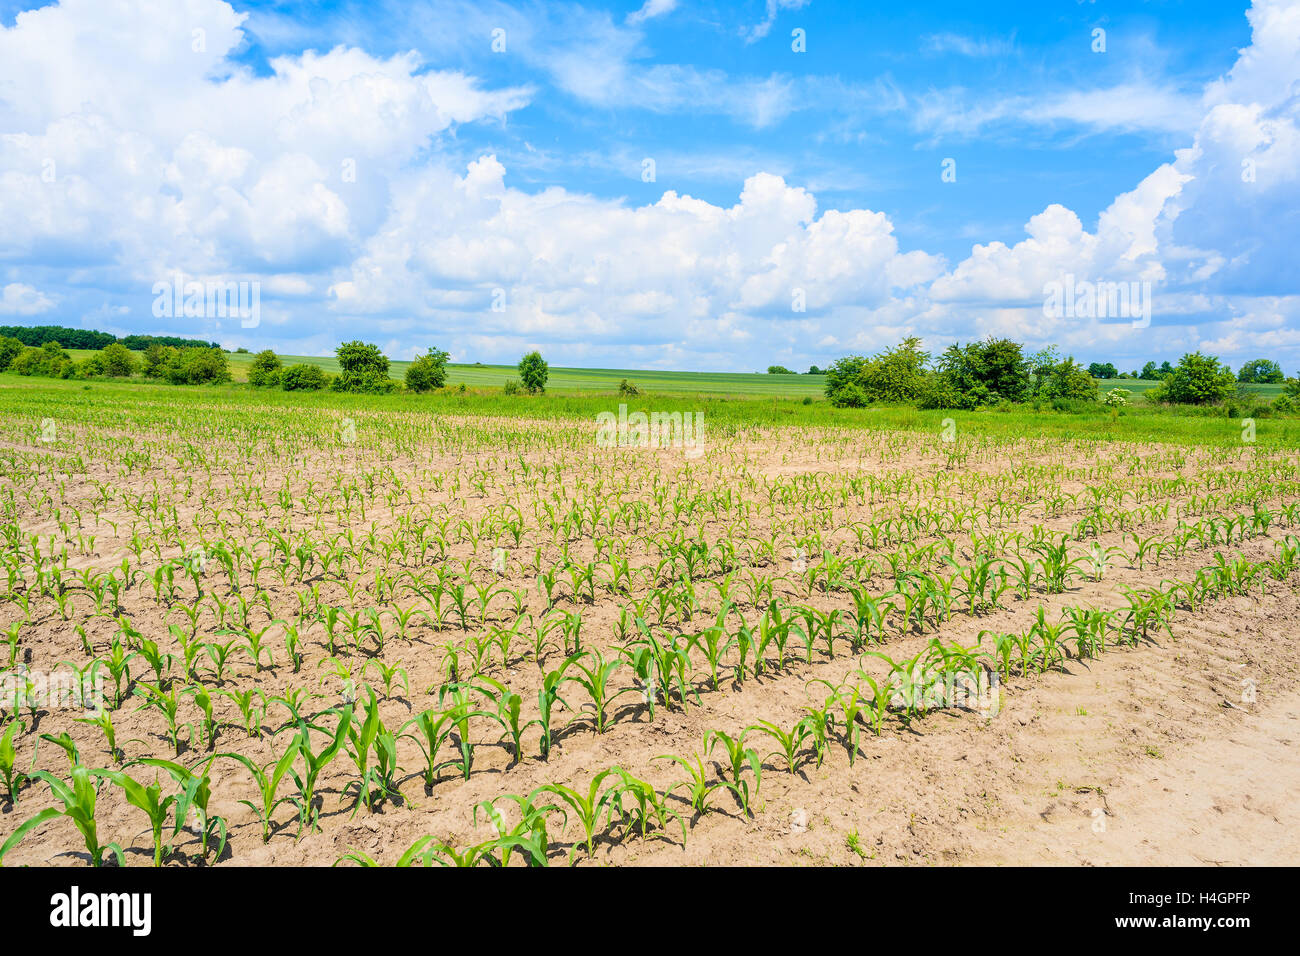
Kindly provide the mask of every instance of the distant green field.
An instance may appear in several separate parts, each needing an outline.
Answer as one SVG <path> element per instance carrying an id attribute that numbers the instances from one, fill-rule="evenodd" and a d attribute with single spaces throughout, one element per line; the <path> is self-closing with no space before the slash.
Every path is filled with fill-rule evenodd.
<path id="1" fill-rule="evenodd" d="M 1099 389 L 1103 395 L 1114 388 L 1124 388 L 1137 395 L 1143 394 L 1150 389 L 1160 383 L 1156 380 L 1112 379 L 1110 380 L 1097 380 Z M 1280 395 L 1282 391 L 1282 385 L 1252 385 L 1247 387 L 1249 391 L 1271 399 Z"/>
<path id="2" fill-rule="evenodd" d="M 822 396 L 826 377 L 821 375 L 703 372 L 565 368 L 552 366 L 547 384 L 547 391 L 615 391 L 622 380 L 626 379 L 643 391 L 686 393 L 708 395 L 740 395 L 789 397 Z M 448 364 L 448 384 L 500 388 L 507 380 L 519 378 L 515 366 Z M 281 360 L 286 366 L 301 363 L 319 366 L 327 372 L 337 374 L 340 370 L 336 357 L 281 355 Z M 249 353 L 232 353 L 227 356 L 235 381 L 245 381 L 253 356 Z M 401 380 L 410 363 L 405 361 L 391 361 L 389 376 Z M 87 350 L 67 350 L 78 361 L 91 353 Z"/>

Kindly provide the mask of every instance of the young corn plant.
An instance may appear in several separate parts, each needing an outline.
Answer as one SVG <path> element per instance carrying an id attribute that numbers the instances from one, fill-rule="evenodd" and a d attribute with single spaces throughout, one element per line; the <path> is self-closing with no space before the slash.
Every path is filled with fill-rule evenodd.
<path id="1" fill-rule="evenodd" d="M 666 836 L 669 820 L 674 820 L 680 825 L 683 846 L 687 839 L 686 825 L 680 814 L 667 805 L 666 795 L 662 794 L 650 783 L 634 776 L 621 767 L 615 767 L 615 771 L 620 775 L 620 785 L 614 800 L 622 820 L 630 816 L 634 827 L 639 830 L 641 838 L 646 839 L 650 826 L 656 826 L 658 833 Z M 632 805 L 625 811 L 623 804 L 625 798 Z"/>
<path id="2" fill-rule="evenodd" d="M 139 763 L 165 770 L 180 788 L 180 792 L 175 796 L 173 842 L 185 826 L 193 810 L 195 821 L 191 829 L 199 836 L 200 846 L 199 860 L 206 862 L 211 844 L 216 842 L 215 859 L 220 859 L 225 849 L 227 841 L 227 828 L 225 819 L 211 813 L 209 807 L 212 791 L 209 771 L 217 755 L 213 754 L 191 769 L 173 761 L 156 758 L 143 758 Z"/>
<path id="3" fill-rule="evenodd" d="M 159 868 L 171 849 L 163 844 L 163 829 L 177 801 L 176 795 L 162 796 L 162 788 L 157 782 L 147 785 L 141 784 L 122 771 L 95 771 L 96 775 L 113 783 L 122 790 L 127 803 L 140 809 L 148 817 L 152 831 L 154 850 L 154 866 Z"/>
<path id="4" fill-rule="evenodd" d="M 783 759 L 790 774 L 795 774 L 803 762 L 800 758 L 804 755 L 803 746 L 812 733 L 806 717 L 799 721 L 787 732 L 774 723 L 760 719 L 757 723 L 745 729 L 756 731 L 769 737 L 777 743 L 779 749 L 766 756 L 779 756 Z"/>
<path id="5" fill-rule="evenodd" d="M 616 773 L 613 767 L 595 775 L 590 782 L 586 792 L 560 784 L 546 784 L 534 791 L 530 798 L 542 793 L 552 793 L 571 808 L 583 830 L 588 859 L 594 856 L 594 841 L 601 814 L 606 813 L 607 824 L 612 823 L 613 801 L 618 791 L 617 785 L 601 788 L 606 779 Z"/>
<path id="6" fill-rule="evenodd" d="M 243 799 L 238 802 L 248 807 L 256 814 L 261 825 L 263 843 L 269 842 L 272 830 L 274 813 L 280 805 L 294 802 L 291 795 L 279 796 L 280 787 L 285 778 L 293 775 L 292 765 L 298 754 L 299 741 L 296 736 L 281 757 L 260 766 L 244 755 L 230 752 L 216 754 L 217 757 L 232 759 L 243 765 L 249 772 L 258 794 L 258 803 Z"/>
<path id="7" fill-rule="evenodd" d="M 716 745 L 721 745 L 727 757 L 727 769 L 731 778 L 724 784 L 735 796 L 744 815 L 752 817 L 751 798 L 756 796 L 761 785 L 762 760 L 755 750 L 745 745 L 745 739 L 753 728 L 746 728 L 733 737 L 721 731 L 714 730 L 706 733 L 704 739 L 706 755 L 711 753 Z M 754 775 L 754 790 L 752 796 L 749 788 L 749 781 L 743 776 L 747 767 Z"/>
<path id="8" fill-rule="evenodd" d="M 683 767 L 688 774 L 688 778 L 671 785 L 665 792 L 666 797 L 679 789 L 685 790 L 687 803 L 696 819 L 709 813 L 709 800 L 716 791 L 724 787 L 723 783 L 710 781 L 702 759 L 698 754 L 694 754 L 692 762 L 678 755 L 661 755 L 652 759 L 670 761 Z"/>
<path id="9" fill-rule="evenodd" d="M 320 809 L 316 804 L 315 793 L 320 774 L 331 764 L 342 748 L 353 717 L 352 707 L 332 709 L 339 719 L 332 737 L 326 729 L 305 720 L 300 720 L 296 740 L 296 751 L 302 761 L 303 769 L 301 775 L 291 771 L 300 791 L 295 799 L 299 809 L 299 833 L 305 826 L 311 834 L 317 831 Z M 319 752 L 312 751 L 311 730 L 325 733 L 329 743 Z"/>
<path id="10" fill-rule="evenodd" d="M 91 769 L 79 765 L 72 768 L 69 780 L 65 781 L 46 771 L 40 769 L 31 775 L 33 779 L 40 779 L 48 785 L 53 795 L 62 805 L 62 809 L 50 808 L 37 815 L 47 820 L 59 816 L 66 817 L 72 821 L 81 835 L 93 866 L 98 868 L 103 865 L 105 852 L 111 852 L 116 859 L 119 866 L 125 865 L 124 852 L 117 843 L 99 844 L 96 814 L 97 791 Z"/>
<path id="11" fill-rule="evenodd" d="M 21 726 L 17 720 L 11 720 L 0 738 L 0 776 L 4 782 L 10 807 L 16 806 L 18 799 L 18 792 L 27 780 L 27 775 L 16 767 L 17 757 L 14 741 Z"/>
<path id="12" fill-rule="evenodd" d="M 574 672 L 565 675 L 562 681 L 575 683 L 586 691 L 590 701 L 590 717 L 595 734 L 603 734 L 607 728 L 610 718 L 609 712 L 617 699 L 625 694 L 635 692 L 635 688 L 626 688 L 615 691 L 610 684 L 610 678 L 625 663 L 620 659 L 606 660 L 599 650 L 574 655 L 566 662 L 566 670 L 571 666 Z"/>

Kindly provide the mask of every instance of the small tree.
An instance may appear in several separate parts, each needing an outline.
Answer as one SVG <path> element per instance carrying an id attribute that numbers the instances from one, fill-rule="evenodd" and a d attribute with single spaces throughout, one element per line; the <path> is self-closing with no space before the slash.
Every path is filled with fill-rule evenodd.
<path id="1" fill-rule="evenodd" d="M 225 353 L 219 348 L 186 347 L 179 350 L 174 350 L 162 370 L 164 379 L 173 384 L 220 384 L 230 381 L 230 373 Z"/>
<path id="2" fill-rule="evenodd" d="M 25 347 L 21 341 L 16 338 L 8 336 L 0 336 L 0 372 L 7 371 L 14 359 Z"/>
<path id="3" fill-rule="evenodd" d="M 249 384 L 256 387 L 274 387 L 278 385 L 282 369 L 282 361 L 273 351 L 268 349 L 257 354 L 250 365 L 248 380 Z"/>
<path id="4" fill-rule="evenodd" d="M 148 345 L 144 350 L 143 365 L 143 374 L 148 378 L 159 378 L 164 377 L 164 370 L 177 351 L 174 347 L 155 342 Z"/>
<path id="5" fill-rule="evenodd" d="M 1245 384 L 1279 384 L 1285 381 L 1285 376 L 1280 366 L 1274 361 L 1266 359 L 1258 359 L 1246 362 L 1238 372 L 1238 381 Z"/>
<path id="6" fill-rule="evenodd" d="M 544 391 L 545 384 L 549 376 L 549 366 L 538 351 L 534 350 L 522 357 L 518 365 L 520 381 L 524 388 L 531 394 L 536 394 Z"/>
<path id="7" fill-rule="evenodd" d="M 447 374 L 446 365 L 450 353 L 430 347 L 426 355 L 417 357 L 406 370 L 405 377 L 406 387 L 413 392 L 424 393 L 444 386 Z"/>
<path id="8" fill-rule="evenodd" d="M 1230 369 L 1220 363 L 1217 358 L 1196 352 L 1184 355 L 1177 366 L 1161 385 L 1148 392 L 1148 397 L 1151 401 L 1184 404 L 1205 404 L 1223 401 L 1231 397 L 1236 391 L 1236 379 Z"/>
<path id="9" fill-rule="evenodd" d="M 136 371 L 137 361 L 132 352 L 120 343 L 112 343 L 104 348 L 100 353 L 104 374 L 114 377 L 129 377 Z"/>
<path id="10" fill-rule="evenodd" d="M 389 378 L 389 360 L 376 345 L 356 340 L 338 345 L 336 353 L 342 372 L 330 386 L 337 392 L 382 393 L 392 391 L 397 383 Z"/>
<path id="11" fill-rule="evenodd" d="M 1055 365 L 1047 376 L 1040 393 L 1047 398 L 1071 401 L 1097 401 L 1098 389 L 1095 379 L 1086 369 L 1074 361 L 1072 357 L 1068 357 Z"/>
<path id="12" fill-rule="evenodd" d="M 767 374 L 795 374 L 789 369 L 780 365 L 772 365 L 767 368 Z"/>

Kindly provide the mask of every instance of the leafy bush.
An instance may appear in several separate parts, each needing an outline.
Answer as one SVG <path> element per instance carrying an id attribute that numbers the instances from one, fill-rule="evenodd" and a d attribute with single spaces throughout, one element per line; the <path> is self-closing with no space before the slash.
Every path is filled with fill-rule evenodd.
<path id="1" fill-rule="evenodd" d="M 620 397 L 634 397 L 640 395 L 640 390 L 632 383 L 625 379 L 620 381 L 618 388 L 618 393 Z"/>
<path id="2" fill-rule="evenodd" d="M 1102 401 L 1105 406 L 1114 408 L 1125 407 L 1129 405 L 1130 390 L 1123 388 L 1114 388 L 1107 392 Z"/>
<path id="3" fill-rule="evenodd" d="M 503 394 L 507 396 L 516 396 L 521 390 L 520 383 L 516 380 L 507 380 L 503 386 Z"/>
<path id="4" fill-rule="evenodd" d="M 1096 402 L 1098 395 L 1098 387 L 1096 381 L 1091 374 L 1071 357 L 1067 358 L 1049 367 L 1042 376 L 1039 386 L 1039 395 L 1052 401 L 1061 400 L 1067 402 Z"/>
<path id="5" fill-rule="evenodd" d="M 102 373 L 112 377 L 129 377 L 134 374 L 138 366 L 138 361 L 136 357 L 127 347 L 120 343 L 114 343 L 107 346 L 99 353 L 102 364 Z"/>
<path id="6" fill-rule="evenodd" d="M 283 366 L 281 359 L 270 349 L 258 353 L 251 362 L 248 375 L 248 381 L 251 386 L 258 387 L 274 387 L 279 384 Z"/>
<path id="7" fill-rule="evenodd" d="M 930 356 L 921 350 L 919 338 L 909 337 L 897 346 L 885 350 L 869 359 L 861 356 L 847 356 L 836 361 L 826 371 L 825 393 L 837 407 L 860 407 L 871 402 L 906 403 L 919 400 L 927 388 L 926 366 Z M 836 400 L 836 395 L 850 385 L 854 386 L 858 393 Z M 860 396 L 862 402 L 858 405 L 853 404 Z"/>
<path id="8" fill-rule="evenodd" d="M 319 366 L 305 363 L 300 363 L 286 368 L 280 373 L 279 380 L 281 389 L 288 391 L 313 391 L 325 388 L 328 382 L 326 374 Z"/>
<path id="9" fill-rule="evenodd" d="M 1282 368 L 1275 362 L 1267 359 L 1256 359 L 1245 363 L 1239 371 L 1237 377 L 1238 382 L 1246 384 L 1281 384 L 1285 378 Z"/>
<path id="10" fill-rule="evenodd" d="M 982 342 L 950 346 L 938 359 L 937 366 L 939 374 L 962 399 L 958 407 L 970 408 L 1003 399 L 1014 402 L 1024 401 L 1030 390 L 1030 362 L 1024 357 L 1021 345 L 1008 339 L 988 339 Z"/>
<path id="11" fill-rule="evenodd" d="M 225 353 L 219 348 L 187 347 L 172 350 L 161 370 L 161 376 L 171 383 L 192 385 L 203 384 L 218 384 L 231 381 L 231 377 Z"/>
<path id="12" fill-rule="evenodd" d="M 105 363 L 101 351 L 88 356 L 76 364 L 75 373 L 77 377 L 85 379 L 103 376 L 105 372 Z"/>
<path id="13" fill-rule="evenodd" d="M 767 368 L 767 374 L 796 374 L 792 370 L 780 365 L 772 365 Z"/>
<path id="14" fill-rule="evenodd" d="M 0 372 L 8 371 L 15 357 L 23 351 L 24 345 L 19 339 L 8 336 L 0 336 Z"/>
<path id="15" fill-rule="evenodd" d="M 426 355 L 416 358 L 407 369 L 405 376 L 406 387 L 413 392 L 424 393 L 444 386 L 447 374 L 446 364 L 450 354 L 430 346 Z"/>
<path id="16" fill-rule="evenodd" d="M 69 378 L 75 373 L 75 366 L 69 354 L 65 352 L 57 341 L 47 341 L 38 348 L 34 347 L 26 347 L 14 357 L 9 369 L 21 375 L 57 378 Z"/>
<path id="17" fill-rule="evenodd" d="M 868 403 L 867 395 L 854 381 L 842 385 L 829 395 L 830 401 L 833 406 L 840 408 L 850 407 L 855 408 L 865 407 Z"/>
<path id="18" fill-rule="evenodd" d="M 150 378 L 162 378 L 164 369 L 177 350 L 173 347 L 154 342 L 143 351 L 142 370 L 145 377 Z"/>
<path id="19" fill-rule="evenodd" d="M 545 384 L 549 376 L 549 366 L 538 351 L 534 351 L 523 356 L 518 364 L 518 368 L 521 385 L 531 394 L 536 394 L 544 391 Z"/>
<path id="20" fill-rule="evenodd" d="M 1184 355 L 1175 370 L 1146 395 L 1151 402 L 1201 405 L 1225 401 L 1236 395 L 1237 381 L 1230 369 L 1220 363 L 1217 358 L 1196 352 Z"/>
<path id="21" fill-rule="evenodd" d="M 396 389 L 397 383 L 389 377 L 389 361 L 376 345 L 354 340 L 340 345 L 335 352 L 342 370 L 330 386 L 334 391 L 376 394 L 391 392 Z"/>

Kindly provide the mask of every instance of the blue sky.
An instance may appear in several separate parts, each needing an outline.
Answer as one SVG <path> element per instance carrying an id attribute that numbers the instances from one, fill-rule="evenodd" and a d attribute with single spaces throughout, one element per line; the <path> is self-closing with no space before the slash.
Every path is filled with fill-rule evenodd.
<path id="1" fill-rule="evenodd" d="M 1063 203 L 1088 221 L 1190 139 L 1176 119 L 1156 114 L 1138 122 L 1127 116 L 1023 122 L 1014 113 L 986 124 L 962 126 L 961 108 L 986 109 L 1008 100 L 1137 84 L 1193 103 L 1206 83 L 1226 72 L 1251 36 L 1242 8 L 1223 2 L 927 4 L 868 11 L 862 3 L 812 3 L 779 13 L 765 37 L 742 36 L 766 21 L 765 2 L 695 4 L 683 0 L 669 13 L 646 20 L 637 37 L 623 40 L 619 53 L 638 68 L 684 66 L 733 89 L 733 115 L 683 99 L 659 106 L 630 96 L 609 104 L 567 88 L 549 65 L 563 53 L 601 58 L 602 35 L 624 33 L 637 2 L 581 7 L 476 4 L 478 17 L 424 15 L 421 4 L 268 2 L 239 5 L 250 12 L 250 43 L 239 59 L 263 71 L 274 56 L 349 42 L 383 56 L 418 48 L 431 62 L 462 69 L 498 85 L 533 84 L 543 93 L 500 128 L 465 127 L 450 148 L 468 161 L 484 151 L 497 153 L 508 169 L 507 184 L 530 190 L 554 186 L 650 204 L 668 187 L 720 204 L 733 202 L 742 179 L 762 168 L 812 190 L 827 208 L 867 207 L 889 212 L 900 240 L 960 259 L 975 240 L 1018 241 L 1026 220 L 1052 202 Z M 770 82 L 788 91 L 789 102 L 764 118 L 743 87 Z M 493 22 L 507 25 L 507 52 L 517 42 L 519 55 L 494 55 L 486 31 Z M 939 189 L 939 164 L 948 157 L 958 160 L 957 183 Z M 919 121 L 909 103 L 928 100 L 945 115 Z M 641 159 L 658 156 L 656 183 L 641 182 Z M 1092 52 L 1092 29 L 1107 30 L 1106 54 Z M 794 28 L 807 32 L 806 53 L 791 51 Z M 516 42 L 513 27 L 517 19 L 529 26 Z"/>
<path id="2" fill-rule="evenodd" d="M 993 333 L 1126 367 L 1204 347 L 1235 363 L 1268 354 L 1300 368 L 1296 273 L 1280 250 L 1296 226 L 1297 3 L 924 3 L 888 10 L 814 0 L 696 3 L 245 2 L 150 0 L 112 5 L 70 0 L 24 15 L 25 4 L 0 0 L 0 157 L 0 202 L 26 224 L 0 240 L 0 321 L 193 334 L 251 348 L 324 353 L 339 339 L 365 335 L 401 357 L 438 344 L 459 360 L 510 361 L 536 345 L 556 364 L 734 369 L 821 364 L 848 352 L 871 352 L 916 333 L 932 348 Z M 264 319 L 249 329 L 227 318 L 155 316 L 154 283 L 177 273 L 197 280 L 258 282 Z M 1088 322 L 1044 314 L 1044 287 L 1067 273 L 1082 281 L 1150 283 L 1150 326 L 1102 315 Z"/>

